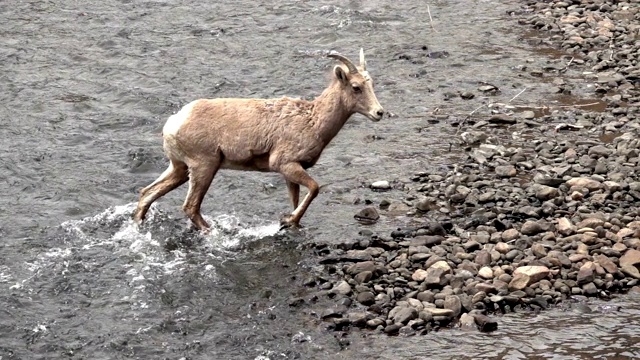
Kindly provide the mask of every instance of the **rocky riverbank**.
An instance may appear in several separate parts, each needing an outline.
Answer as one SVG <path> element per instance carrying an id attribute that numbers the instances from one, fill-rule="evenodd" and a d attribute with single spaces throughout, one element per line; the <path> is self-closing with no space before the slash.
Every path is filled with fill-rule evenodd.
<path id="1" fill-rule="evenodd" d="M 465 156 L 447 172 L 423 172 L 415 174 L 401 184 L 377 183 L 371 188 L 375 195 L 394 184 L 405 190 L 404 199 L 378 200 L 355 217 L 362 221 L 378 221 L 378 212 L 385 214 L 394 203 L 404 206 L 412 224 L 385 235 L 363 230 L 360 237 L 331 248 L 318 246 L 322 270 L 304 284 L 318 289 L 314 298 L 331 298 L 336 304 L 316 314 L 330 329 L 366 328 L 392 334 L 425 333 L 436 327 L 458 325 L 492 331 L 497 323 L 484 315 L 528 309 L 542 309 L 564 301 L 593 297 L 608 298 L 615 294 L 640 290 L 640 166 L 639 139 L 640 13 L 639 5 L 621 2 L 584 0 L 540 2 L 528 1 L 526 6 L 513 12 L 521 24 L 540 32 L 539 41 L 563 51 L 566 62 L 561 68 L 553 69 L 558 92 L 571 92 L 571 85 L 560 78 L 569 67 L 581 74 L 581 81 L 592 94 L 606 103 L 606 109 L 598 112 L 576 107 L 525 116 L 516 108 L 498 108 L 460 132 Z M 538 130 L 536 137 L 518 136 L 532 127 Z M 306 299 L 292 299 L 291 305 L 299 305 Z"/>

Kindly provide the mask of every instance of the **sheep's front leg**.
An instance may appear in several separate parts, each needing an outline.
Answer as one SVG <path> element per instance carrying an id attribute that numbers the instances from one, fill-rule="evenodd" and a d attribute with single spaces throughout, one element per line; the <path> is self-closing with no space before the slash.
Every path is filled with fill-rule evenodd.
<path id="1" fill-rule="evenodd" d="M 290 199 L 293 206 L 294 210 L 298 207 L 299 201 L 300 185 L 296 183 L 287 180 L 286 182 L 289 194 Z"/>
<path id="2" fill-rule="evenodd" d="M 281 224 L 289 226 L 299 226 L 300 220 L 313 200 L 319 194 L 319 187 L 316 181 L 312 179 L 299 163 L 289 163 L 280 167 L 279 172 L 284 176 L 288 183 L 290 182 L 296 185 L 299 193 L 299 185 L 305 186 L 308 190 L 307 194 L 300 205 L 295 208 L 291 215 L 281 220 Z M 288 186 L 291 194 L 292 186 Z M 293 197 L 291 202 L 294 202 Z"/>

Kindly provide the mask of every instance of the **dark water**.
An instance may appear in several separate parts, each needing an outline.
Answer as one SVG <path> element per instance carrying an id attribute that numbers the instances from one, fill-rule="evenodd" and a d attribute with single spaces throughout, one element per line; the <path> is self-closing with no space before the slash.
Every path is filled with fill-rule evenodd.
<path id="1" fill-rule="evenodd" d="M 352 345 L 342 350 L 333 335 L 313 321 L 312 308 L 288 308 L 289 297 L 307 295 L 298 285 L 315 264 L 306 245 L 315 242 L 333 242 L 356 235 L 361 228 L 352 219 L 364 200 L 403 199 L 403 192 L 371 193 L 364 185 L 377 180 L 399 180 L 425 168 L 447 171 L 460 155 L 448 150 L 457 129 L 451 126 L 484 102 L 507 101 L 527 87 L 514 103 L 535 106 L 561 101 L 547 94 L 551 83 L 523 74 L 520 65 L 538 66 L 549 59 L 519 38 L 519 28 L 505 11 L 517 7 L 517 1 L 436 1 L 429 3 L 433 24 L 424 2 L 374 1 L 271 1 L 203 2 L 177 1 L 0 1 L 0 252 L 0 359 L 343 359 L 382 358 L 617 359 L 639 357 L 640 311 L 637 298 L 628 296 L 613 300 L 622 310 L 610 312 L 596 310 L 588 314 L 558 309 L 539 314 L 511 314 L 500 318 L 500 330 L 490 335 L 450 330 L 412 338 L 392 338 L 359 331 L 348 337 Z M 376 124 L 356 115 L 327 149 L 311 174 L 325 187 L 303 220 L 304 232 L 284 237 L 277 233 L 277 218 L 289 210 L 285 184 L 278 175 L 225 172 L 217 175 L 203 208 L 217 230 L 205 238 L 190 231 L 179 207 L 187 191 L 181 188 L 158 202 L 147 225 L 138 231 L 128 221 L 139 189 L 154 180 L 166 166 L 159 133 L 167 117 L 197 97 L 268 97 L 284 95 L 314 97 L 324 88 L 332 62 L 322 57 L 323 51 L 335 49 L 355 59 L 358 49 L 364 46 L 380 103 L 394 115 Z M 498 98 L 446 99 L 448 92 L 475 91 L 481 81 L 500 87 Z M 384 232 L 411 220 L 402 216 L 385 216 L 371 229 Z"/>

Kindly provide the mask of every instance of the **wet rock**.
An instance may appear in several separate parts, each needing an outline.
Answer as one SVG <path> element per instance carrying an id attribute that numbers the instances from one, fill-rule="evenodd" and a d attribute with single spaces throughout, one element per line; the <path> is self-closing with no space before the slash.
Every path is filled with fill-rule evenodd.
<path id="1" fill-rule="evenodd" d="M 497 330 L 498 326 L 498 322 L 493 319 L 489 317 L 482 314 L 474 314 L 475 321 L 480 331 L 485 332 L 489 332 Z"/>
<path id="2" fill-rule="evenodd" d="M 393 319 L 395 323 L 400 324 L 406 324 L 411 320 L 418 318 L 418 313 L 416 309 L 410 307 L 406 307 L 401 309 L 396 312 L 394 317 Z"/>
<path id="3" fill-rule="evenodd" d="M 391 186 L 389 182 L 387 181 L 378 181 L 374 182 L 370 185 L 371 189 L 378 190 L 387 190 L 391 188 Z"/>
<path id="4" fill-rule="evenodd" d="M 371 328 L 377 328 L 377 327 L 382 325 L 386 323 L 385 322 L 383 319 L 379 318 L 373 318 L 375 319 L 368 320 L 366 323 L 367 326 Z"/>
<path id="5" fill-rule="evenodd" d="M 363 261 L 369 261 L 373 259 L 371 258 L 377 254 L 371 251 L 372 248 L 368 248 L 363 250 L 348 250 L 345 254 L 341 256 L 341 260 L 344 261 L 358 262 Z"/>
<path id="6" fill-rule="evenodd" d="M 426 308 L 423 310 L 429 313 L 434 317 L 441 317 L 450 318 L 454 317 L 454 311 L 450 309 L 432 308 Z"/>
<path id="7" fill-rule="evenodd" d="M 425 235 L 421 236 L 416 236 L 415 238 L 411 239 L 411 241 L 410 245 L 413 246 L 423 246 L 430 247 L 435 246 L 441 244 L 444 239 L 444 237 L 439 235 Z"/>
<path id="8" fill-rule="evenodd" d="M 409 336 L 413 336 L 416 335 L 416 331 L 415 330 L 411 325 L 407 325 L 400 328 L 398 332 L 400 336 L 405 336 L 405 337 Z"/>
<path id="9" fill-rule="evenodd" d="M 489 123 L 496 124 L 516 124 L 517 120 L 511 116 L 510 115 L 502 114 L 493 114 L 488 120 Z"/>
<path id="10" fill-rule="evenodd" d="M 372 223 L 377 221 L 380 217 L 379 213 L 378 212 L 375 208 L 371 207 L 368 207 L 361 210 L 356 214 L 354 216 L 355 219 L 360 222 L 368 223 Z"/>
<path id="11" fill-rule="evenodd" d="M 359 312 L 351 312 L 347 314 L 347 318 L 352 325 L 355 326 L 359 327 L 363 327 L 366 325 L 367 321 L 367 316 L 366 312 L 362 312 L 358 311 Z"/>
<path id="12" fill-rule="evenodd" d="M 421 310 L 418 315 L 420 319 L 427 323 L 431 322 L 433 320 L 433 316 L 431 312 L 432 311 L 429 311 Z"/>
<path id="13" fill-rule="evenodd" d="M 347 269 L 348 274 L 353 276 L 365 271 L 372 272 L 372 273 L 376 271 L 377 266 L 376 265 L 373 261 L 363 261 L 365 262 L 361 262 L 350 265 Z"/>
<path id="14" fill-rule="evenodd" d="M 482 132 L 476 131 L 468 131 L 461 134 L 460 135 L 461 137 L 464 142 L 465 143 L 469 145 L 474 145 L 479 144 L 487 140 L 488 139 L 488 135 Z"/>
<path id="15" fill-rule="evenodd" d="M 305 302 L 303 298 L 295 297 L 296 298 L 291 298 L 289 301 L 289 306 L 292 307 L 297 307 L 304 304 L 304 302 Z"/>
<path id="16" fill-rule="evenodd" d="M 478 91 L 485 92 L 494 92 L 498 90 L 498 89 L 496 86 L 488 84 L 486 84 L 478 87 Z"/>
<path id="17" fill-rule="evenodd" d="M 460 328 L 467 330 L 470 330 L 478 328 L 476 327 L 475 318 L 471 315 L 467 313 L 461 315 L 459 322 L 460 324 Z"/>
<path id="18" fill-rule="evenodd" d="M 590 296 L 594 296 L 598 294 L 598 290 L 596 286 L 593 282 L 586 283 L 588 284 L 583 285 L 582 290 L 583 294 Z"/>
<path id="19" fill-rule="evenodd" d="M 364 271 L 356 275 L 354 278 L 355 281 L 360 284 L 365 283 L 370 281 L 372 277 L 372 272 L 368 271 Z"/>
<path id="20" fill-rule="evenodd" d="M 402 326 L 401 324 L 393 324 L 386 326 L 384 329 L 384 333 L 389 334 L 387 335 L 397 334 Z"/>
<path id="21" fill-rule="evenodd" d="M 464 91 L 460 93 L 460 96 L 461 98 L 467 100 L 472 99 L 476 96 L 471 92 L 467 91 Z"/>
<path id="22" fill-rule="evenodd" d="M 321 318 L 325 320 L 329 319 L 338 318 L 342 318 L 344 313 L 345 311 L 346 313 L 347 308 L 343 306 L 339 306 L 341 307 L 334 307 L 326 309 L 321 313 Z"/>
<path id="23" fill-rule="evenodd" d="M 521 113 L 520 116 L 525 119 L 533 119 L 536 117 L 535 112 L 530 110 L 526 110 Z"/>
<path id="24" fill-rule="evenodd" d="M 510 165 L 506 165 L 504 166 L 496 166 L 494 171 L 497 176 L 502 177 L 511 177 L 516 176 L 517 172 L 517 171 L 514 166 Z"/>
<path id="25" fill-rule="evenodd" d="M 351 294 L 352 290 L 351 286 L 345 281 L 344 280 L 340 282 L 331 290 L 331 291 L 335 293 L 343 295 L 347 295 Z"/>
<path id="26" fill-rule="evenodd" d="M 443 307 L 452 311 L 453 314 L 452 317 L 458 317 L 461 312 L 462 307 L 461 302 L 458 296 L 452 295 L 448 296 L 446 296 Z"/>
<path id="27" fill-rule="evenodd" d="M 588 261 L 580 267 L 577 277 L 577 284 L 579 285 L 583 285 L 589 283 L 593 281 L 595 277 L 595 272 L 596 268 L 594 263 L 589 261 Z"/>
<path id="28" fill-rule="evenodd" d="M 366 306 L 371 305 L 375 303 L 375 296 L 372 292 L 366 291 L 367 292 L 362 292 L 357 295 L 356 300 L 358 302 Z"/>
<path id="29" fill-rule="evenodd" d="M 447 230 L 446 230 L 444 225 L 446 225 L 447 224 L 442 224 L 438 222 L 428 222 L 428 223 L 422 226 L 419 231 L 423 231 L 425 233 L 420 235 L 442 236 L 448 235 L 447 234 Z"/>
<path id="30" fill-rule="evenodd" d="M 426 211 L 435 210 L 438 208 L 437 201 L 435 198 L 429 197 L 425 197 L 421 199 L 416 203 L 416 207 L 418 210 L 426 212 Z"/>

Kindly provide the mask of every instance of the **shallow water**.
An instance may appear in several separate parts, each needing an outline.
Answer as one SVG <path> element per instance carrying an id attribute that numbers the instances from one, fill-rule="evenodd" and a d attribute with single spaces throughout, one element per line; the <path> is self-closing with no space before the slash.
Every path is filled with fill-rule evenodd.
<path id="1" fill-rule="evenodd" d="M 372 193 L 364 186 L 373 181 L 402 179 L 427 168 L 448 171 L 461 154 L 449 151 L 456 128 L 452 126 L 484 102 L 506 102 L 526 88 L 514 104 L 537 106 L 568 102 L 549 95 L 550 82 L 524 74 L 517 65 L 537 66 L 549 59 L 520 37 L 516 23 L 505 12 L 518 6 L 516 1 L 436 1 L 429 4 L 432 23 L 425 3 L 383 1 L 243 2 L 127 1 L 6 1 L 0 3 L 0 158 L 0 236 L 0 359 L 86 358 L 91 359 L 151 358 L 184 359 L 466 358 L 617 359 L 640 356 L 635 344 L 640 336 L 640 309 L 637 298 L 626 296 L 612 301 L 623 308 L 618 312 L 585 314 L 557 309 L 538 314 L 510 314 L 500 318 L 500 330 L 492 334 L 447 330 L 412 339 L 357 332 L 349 336 L 350 346 L 342 350 L 333 335 L 316 324 L 309 308 L 288 308 L 289 297 L 307 295 L 298 285 L 315 264 L 305 245 L 354 237 L 363 227 L 352 219 L 365 200 L 403 199 L 403 192 Z M 285 184 L 279 175 L 223 172 L 216 177 L 203 209 L 215 226 L 213 234 L 203 237 L 191 231 L 179 208 L 187 190 L 181 188 L 157 202 L 146 225 L 137 230 L 129 220 L 139 189 L 154 180 L 166 167 L 159 134 L 166 118 L 193 98 L 225 96 L 268 97 L 286 95 L 312 98 L 322 90 L 333 62 L 322 57 L 324 51 L 335 49 L 354 59 L 363 46 L 380 102 L 393 115 L 376 124 L 355 115 L 328 148 L 310 173 L 325 187 L 303 220 L 304 232 L 286 236 L 278 233 L 277 218 L 289 210 Z M 466 101 L 446 98 L 445 93 L 476 89 L 482 81 L 500 87 L 500 94 Z M 371 230 L 384 232 L 408 222 L 409 218 L 384 216 Z M 508 138 L 513 135 L 504 129 L 493 135 Z"/>

